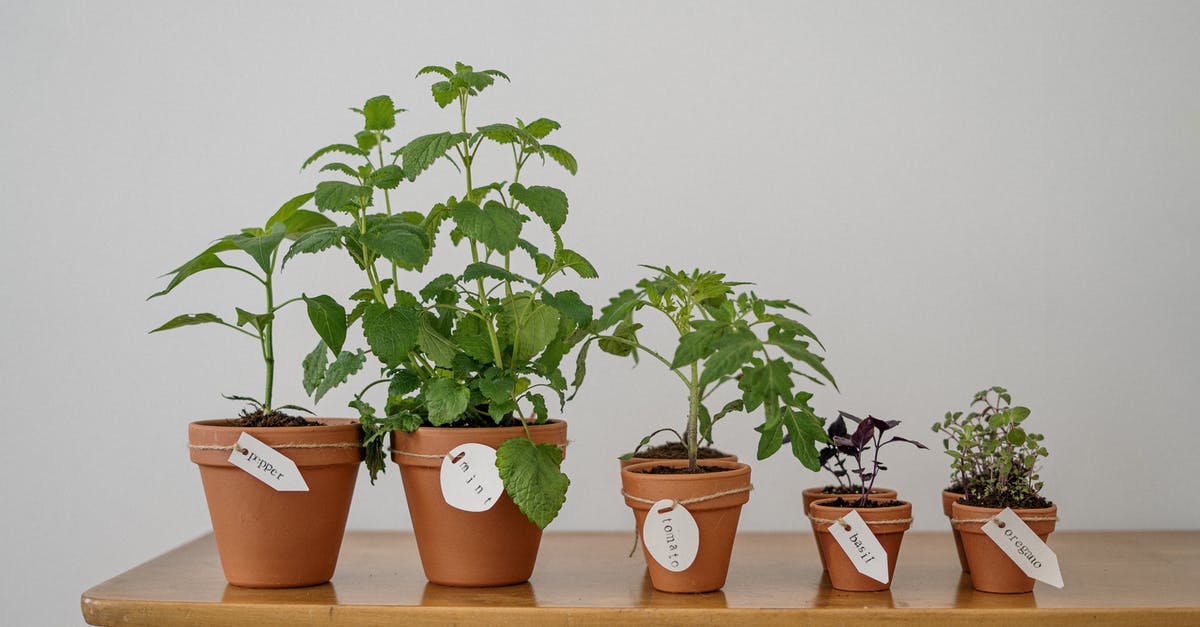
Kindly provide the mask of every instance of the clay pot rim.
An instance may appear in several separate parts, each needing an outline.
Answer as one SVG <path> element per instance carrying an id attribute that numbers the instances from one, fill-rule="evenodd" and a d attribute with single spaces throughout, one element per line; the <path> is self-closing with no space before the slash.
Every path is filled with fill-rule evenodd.
<path id="1" fill-rule="evenodd" d="M 1005 508 L 991 508 L 966 505 L 956 501 L 951 504 L 952 511 L 951 518 L 957 518 L 960 514 L 972 518 L 985 518 L 995 516 Z M 1056 504 L 1052 503 L 1048 508 L 1025 508 L 1012 510 L 1017 516 L 1023 520 L 1027 517 L 1052 516 L 1057 516 L 1058 509 Z M 982 534 L 983 523 L 951 522 L 953 529 L 965 533 Z M 1047 533 L 1052 532 L 1057 526 L 1057 521 L 1031 521 L 1026 523 L 1037 531 L 1039 527 L 1048 527 Z"/>
<path id="2" fill-rule="evenodd" d="M 653 475 L 643 472 L 639 472 L 639 469 L 644 470 L 657 466 L 682 467 L 688 464 L 688 460 L 656 460 L 651 462 L 632 464 L 621 469 L 622 474 L 628 473 L 648 478 L 654 481 L 679 482 L 693 481 L 705 478 L 732 478 L 750 474 L 751 469 L 749 465 L 742 462 L 737 462 L 717 460 L 698 460 L 698 465 L 703 466 L 729 468 L 731 472 L 694 474 L 669 474 Z"/>
<path id="3" fill-rule="evenodd" d="M 217 419 L 193 421 L 189 423 L 189 429 L 193 427 L 197 430 L 202 432 L 245 431 L 252 433 L 268 432 L 273 433 L 285 433 L 295 435 L 305 435 L 311 433 L 328 433 L 330 428 L 347 427 L 351 426 L 358 427 L 360 423 L 359 419 L 345 418 L 314 417 L 307 420 L 321 421 L 321 425 L 309 426 L 246 427 L 229 424 L 230 419 Z"/>
<path id="4" fill-rule="evenodd" d="M 828 504 L 843 496 L 833 497 L 834 498 L 821 499 L 813 502 L 809 507 L 814 507 L 821 506 L 831 510 L 842 511 L 847 510 L 858 509 L 858 506 L 846 507 L 835 507 Z M 880 512 L 884 512 L 901 509 L 906 507 L 911 508 L 910 502 L 893 498 L 888 500 L 898 501 L 899 505 L 875 508 L 864 508 L 859 511 Z M 886 499 L 874 497 L 869 497 L 867 501 L 874 502 L 880 502 Z"/>
<path id="5" fill-rule="evenodd" d="M 506 427 L 495 426 L 491 427 L 456 427 L 424 425 L 412 432 L 394 430 L 390 433 L 409 435 L 420 432 L 436 432 L 440 433 L 461 432 L 466 433 L 501 434 L 515 430 L 524 433 L 525 429 L 543 428 L 567 423 L 562 419 L 550 419 L 546 422 Z"/>

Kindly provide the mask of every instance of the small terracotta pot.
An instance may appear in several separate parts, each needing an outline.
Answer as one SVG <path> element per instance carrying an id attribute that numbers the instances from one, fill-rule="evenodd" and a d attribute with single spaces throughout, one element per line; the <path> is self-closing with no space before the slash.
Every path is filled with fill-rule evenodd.
<path id="1" fill-rule="evenodd" d="M 288 448 L 280 445 L 294 444 L 309 445 L 361 443 L 362 432 L 358 420 L 318 418 L 323 426 L 242 428 L 230 426 L 226 420 L 197 421 L 188 426 L 191 460 L 199 466 L 221 564 L 228 583 L 243 587 L 278 588 L 309 586 L 327 582 L 334 573 L 362 454 L 361 446 L 314 448 Z M 265 443 L 295 462 L 308 486 L 308 492 L 278 492 L 228 461 L 231 449 L 220 450 L 193 448 L 199 446 L 232 447 L 243 431 Z"/>
<path id="2" fill-rule="evenodd" d="M 664 592 L 688 593 L 709 592 L 722 588 L 725 583 L 741 508 L 749 499 L 749 489 L 710 500 L 684 505 L 695 521 L 699 530 L 698 553 L 692 565 L 682 572 L 673 572 L 665 568 L 649 555 L 643 542 L 643 549 L 653 587 Z M 622 483 L 627 505 L 634 511 L 639 539 L 651 504 L 633 500 L 630 496 L 654 502 L 663 499 L 685 500 L 737 489 L 749 488 L 751 468 L 739 462 L 701 460 L 698 464 L 704 467 L 723 467 L 730 471 L 696 474 L 644 474 L 655 466 L 687 467 L 687 460 L 656 460 L 649 463 L 628 466 L 622 470 Z"/>
<path id="3" fill-rule="evenodd" d="M 952 526 L 960 532 L 967 562 L 969 566 L 973 585 L 976 590 L 995 593 L 1025 593 L 1033 591 L 1035 580 L 1027 576 L 981 529 L 985 523 L 955 522 Z M 1052 504 L 1049 508 L 1031 509 L 1013 509 L 1018 517 L 1022 518 L 1042 541 L 1046 540 L 1057 524 L 1054 520 L 1041 521 L 1025 519 L 1034 518 L 1054 518 L 1057 514 L 1057 507 Z M 990 518 L 999 513 L 1002 509 L 969 506 L 956 501 L 951 504 L 951 515 L 954 520 L 969 520 Z"/>
<path id="4" fill-rule="evenodd" d="M 889 574 L 889 583 L 883 583 L 860 573 L 829 531 L 830 523 L 819 523 L 811 520 L 813 529 L 817 537 L 818 547 L 827 565 L 831 584 L 835 589 L 849 591 L 880 591 L 890 589 L 904 533 L 911 527 L 912 507 L 910 503 L 904 502 L 896 506 L 872 508 L 846 508 L 829 506 L 835 499 L 825 499 L 814 502 L 809 509 L 813 518 L 836 520 L 853 510 L 857 510 L 859 514 L 867 523 L 887 554 Z M 908 521 L 883 524 L 869 524 L 875 521 L 889 521 L 893 520 Z"/>
<path id="5" fill-rule="evenodd" d="M 970 571 L 964 550 L 962 541 L 961 532 L 952 524 L 952 531 L 957 553 L 961 568 L 963 573 L 969 573 Z M 943 511 L 947 518 L 952 519 L 951 507 L 952 503 L 964 497 L 964 493 L 953 492 L 949 491 L 942 491 L 942 499 Z"/>
<path id="6" fill-rule="evenodd" d="M 472 587 L 501 586 L 522 583 L 530 577 L 534 568 L 543 531 L 528 519 L 504 492 L 494 506 L 483 512 L 469 512 L 457 509 L 446 503 L 441 492 L 440 472 L 443 456 L 462 443 L 479 443 L 496 448 L 509 439 L 526 436 L 525 428 L 516 427 L 477 428 L 423 427 L 412 433 L 393 432 L 392 460 L 399 465 L 418 549 L 425 575 L 430 582 L 449 586 Z M 566 422 L 552 420 L 543 425 L 528 425 L 529 432 L 534 442 L 566 446 Z M 438 456 L 430 458 L 417 457 L 403 453 Z"/>
<path id="7" fill-rule="evenodd" d="M 803 507 L 805 515 L 809 515 L 809 507 L 814 501 L 840 497 L 849 499 L 855 497 L 855 495 L 833 494 L 824 492 L 825 486 L 820 486 L 807 489 L 802 492 L 802 497 Z M 874 487 L 870 491 L 871 497 L 886 500 L 895 500 L 897 497 L 897 492 L 891 489 Z M 818 552 L 823 570 L 828 570 L 825 560 L 824 554 L 820 552 L 819 541 L 815 533 L 813 534 L 814 540 L 817 544 L 818 548 Z"/>

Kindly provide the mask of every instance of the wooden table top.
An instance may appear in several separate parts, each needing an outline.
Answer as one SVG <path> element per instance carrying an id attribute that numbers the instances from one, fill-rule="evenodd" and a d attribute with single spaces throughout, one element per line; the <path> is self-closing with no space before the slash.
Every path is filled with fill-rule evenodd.
<path id="1" fill-rule="evenodd" d="M 1066 587 L 1060 590 L 1040 584 L 1032 594 L 1002 595 L 974 592 L 968 576 L 960 574 L 950 533 L 909 533 L 905 538 L 891 591 L 871 593 L 836 592 L 822 574 L 811 536 L 797 533 L 739 533 L 726 588 L 714 593 L 683 595 L 658 592 L 651 587 L 640 553 L 629 559 L 632 533 L 546 533 L 532 581 L 516 586 L 481 589 L 451 588 L 425 582 L 411 533 L 354 531 L 347 534 L 333 582 L 309 588 L 278 590 L 245 589 L 227 585 L 221 573 L 212 535 L 199 538 L 86 591 L 82 598 L 83 615 L 91 625 L 344 625 L 447 624 L 530 625 L 534 624 L 777 625 L 843 624 L 866 620 L 886 624 L 942 624 L 1003 625 L 1049 621 L 1049 625 L 1142 624 L 1200 625 L 1200 532 L 1057 532 L 1050 539 L 1062 565 Z"/>

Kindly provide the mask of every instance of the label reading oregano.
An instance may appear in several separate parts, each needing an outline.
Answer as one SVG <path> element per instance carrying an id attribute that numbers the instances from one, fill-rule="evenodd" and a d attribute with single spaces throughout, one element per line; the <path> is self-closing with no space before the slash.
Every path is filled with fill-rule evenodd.
<path id="1" fill-rule="evenodd" d="M 486 445 L 477 443 L 465 443 L 454 448 L 443 458 L 440 473 L 441 488 L 444 500 L 452 507 L 469 512 L 484 512 L 494 506 L 503 492 L 504 486 L 496 465 L 496 450 Z"/>
<path id="2" fill-rule="evenodd" d="M 642 539 L 649 555 L 664 568 L 673 572 L 682 572 L 691 566 L 697 556 L 699 544 L 699 530 L 694 518 L 684 506 L 670 499 L 663 499 L 653 504 L 647 514 L 643 527 Z"/>
<path id="3" fill-rule="evenodd" d="M 1005 508 L 990 521 L 982 525 L 982 530 L 1027 576 L 1058 588 L 1063 588 L 1064 584 L 1056 554 L 1037 535 L 1011 508 Z"/>

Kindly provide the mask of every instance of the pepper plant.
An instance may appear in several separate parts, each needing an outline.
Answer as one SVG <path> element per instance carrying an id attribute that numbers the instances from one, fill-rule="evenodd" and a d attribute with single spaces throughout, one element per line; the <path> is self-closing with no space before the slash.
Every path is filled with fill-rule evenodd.
<path id="1" fill-rule="evenodd" d="M 1031 413 L 1027 407 L 1011 405 L 1011 394 L 1004 387 L 992 387 L 976 393 L 969 412 L 947 412 L 942 420 L 934 423 L 931 430 L 942 435 L 945 453 L 952 458 L 952 488 L 960 487 L 967 504 L 990 507 L 1043 507 L 1047 502 L 1038 495 L 1043 485 L 1038 474 L 1038 462 L 1049 454 L 1043 445 L 1044 435 L 1027 431 L 1022 425 Z"/>
<path id="2" fill-rule="evenodd" d="M 302 301 L 307 302 L 310 313 L 328 307 L 333 300 L 326 296 L 311 298 L 301 296 L 277 302 L 274 288 L 279 248 L 285 239 L 295 240 L 312 231 L 326 228 L 333 223 L 321 214 L 299 208 L 309 199 L 306 194 L 288 201 L 268 219 L 263 227 L 248 228 L 220 238 L 193 258 L 163 276 L 171 277 L 166 287 L 152 295 L 150 299 L 167 294 L 187 279 L 203 271 L 218 269 L 237 271 L 254 279 L 263 287 L 264 301 L 261 311 L 257 313 L 236 306 L 236 322 L 231 322 L 213 313 L 195 313 L 179 315 L 154 329 L 150 333 L 203 324 L 221 325 L 255 340 L 259 345 L 265 369 L 265 382 L 262 400 L 246 396 L 226 396 L 231 399 L 248 402 L 263 419 L 285 409 L 309 411 L 296 405 L 273 406 L 273 397 L 275 366 L 274 326 L 277 313 L 288 305 Z M 238 250 L 255 262 L 248 267 L 228 263 L 221 255 Z"/>
<path id="3" fill-rule="evenodd" d="M 736 293 L 734 289 L 746 283 L 726 281 L 724 274 L 697 270 L 689 272 L 644 265 L 655 274 L 639 281 L 634 288 L 625 290 L 610 300 L 578 354 L 576 376 L 581 381 L 588 348 L 593 342 L 610 354 L 637 359 L 640 351 L 666 366 L 687 390 L 688 411 L 682 441 L 688 451 L 689 469 L 695 470 L 701 438 L 711 443 L 713 424 L 732 412 L 752 412 L 762 408 L 763 422 L 756 429 L 760 434 L 757 457 L 762 460 L 780 450 L 787 432 L 793 455 L 812 471 L 821 468 L 815 443 L 827 441 L 820 421 L 809 404 L 812 394 L 799 388 L 799 381 L 837 385 L 823 358 L 812 350 L 813 342 L 824 348 L 807 326 L 785 314 L 790 311 L 807 312 L 790 301 L 761 298 L 751 291 Z M 667 319 L 679 337 L 671 358 L 642 344 L 637 335 L 643 327 L 635 314 L 645 309 L 656 311 Z M 728 403 L 713 413 L 706 402 L 715 391 L 734 381 L 741 395 Z M 648 443 L 661 429 L 644 438 L 638 448 Z"/>
<path id="4" fill-rule="evenodd" d="M 560 510 L 570 480 L 560 470 L 562 451 L 555 445 L 533 443 L 527 426 L 549 420 L 545 391 L 556 396 L 562 410 L 568 383 L 559 365 L 590 324 L 593 311 L 573 290 L 551 291 L 548 283 L 569 272 L 583 279 L 598 276 L 585 257 L 565 246 L 560 234 L 568 215 L 568 196 L 558 188 L 521 182 L 528 163 L 552 161 L 575 175 L 577 162 L 569 152 L 543 140 L 561 125 L 547 118 L 470 126 L 469 107 L 482 92 L 507 75 L 497 70 L 481 70 L 459 63 L 454 68 L 427 66 L 416 76 L 433 75 L 432 96 L 440 108 L 458 105 L 455 128 L 416 137 L 397 149 L 384 151 L 398 111 L 387 97 L 372 98 L 359 110 L 365 122 L 352 143 L 334 144 L 317 151 L 304 165 L 308 166 L 334 153 L 352 156 L 352 163 L 330 162 L 321 168 L 344 178 L 319 182 L 313 197 L 319 211 L 348 214 L 351 223 L 312 233 L 296 242 L 286 256 L 332 249 L 344 249 L 364 272 L 368 285 L 350 294 L 346 325 L 359 324 L 371 352 L 379 361 L 381 375 L 362 388 L 350 405 L 358 411 L 366 433 L 367 463 L 373 479 L 383 468 L 382 437 L 391 430 L 413 431 L 421 427 L 525 426 L 526 436 L 508 440 L 498 448 L 497 465 L 507 493 L 532 522 L 544 528 Z M 424 212 L 393 212 L 390 192 L 415 179 L 441 159 L 451 163 L 463 176 L 462 190 Z M 452 246 L 469 254 L 461 270 L 422 281 L 399 274 L 397 270 L 420 270 L 427 263 L 444 226 Z M 486 144 L 511 157 L 511 181 L 476 181 L 477 162 Z M 320 385 L 325 348 L 319 345 L 304 362 L 308 385 Z M 539 220 L 552 246 L 544 251 L 529 239 L 533 219 Z M 380 410 L 366 400 L 367 391 L 386 384 L 387 394 Z M 385 211 L 373 210 L 381 193 Z M 414 291 L 402 289 L 402 283 L 424 286 Z M 390 267 L 381 272 L 375 265 L 383 260 Z"/>
<path id="5" fill-rule="evenodd" d="M 899 420 L 882 420 L 869 415 L 865 420 L 842 411 L 839 416 L 849 419 L 858 425 L 854 432 L 848 436 L 839 435 L 833 437 L 833 444 L 842 453 L 855 461 L 856 467 L 850 471 L 858 477 L 860 487 L 858 506 L 866 506 L 878 474 L 888 468 L 879 461 L 880 450 L 885 446 L 897 442 L 909 443 L 921 449 L 928 449 L 923 443 L 897 436 L 892 436 L 886 440 L 883 439 L 884 433 L 901 424 Z M 864 459 L 867 451 L 873 451 L 868 464 Z"/>

